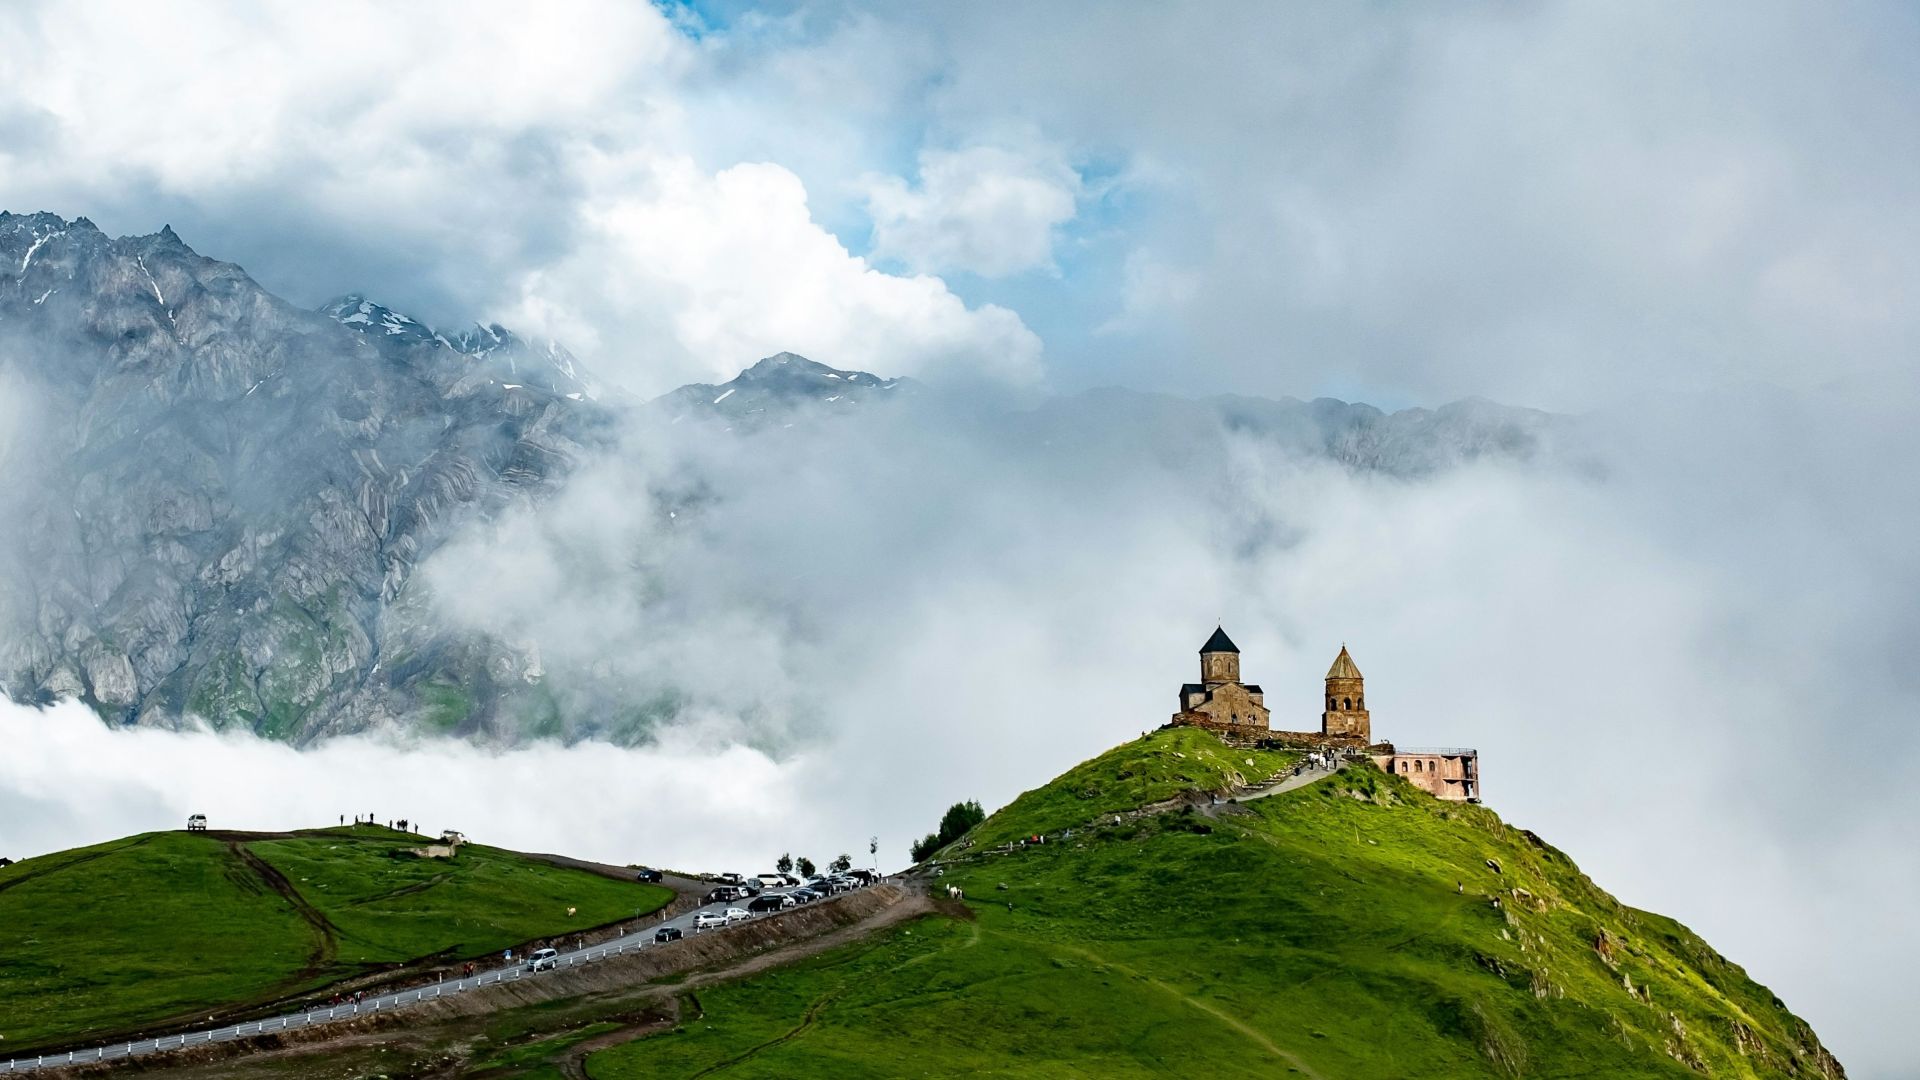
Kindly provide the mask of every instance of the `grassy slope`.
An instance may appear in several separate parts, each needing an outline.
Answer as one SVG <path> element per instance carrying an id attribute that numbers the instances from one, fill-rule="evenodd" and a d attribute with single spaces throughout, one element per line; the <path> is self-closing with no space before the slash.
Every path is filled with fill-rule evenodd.
<path id="1" fill-rule="evenodd" d="M 384 830 L 343 829 L 238 844 L 202 834 L 155 833 L 29 860 L 0 872 L 0 1057 L 42 1045 L 101 1037 L 210 1010 L 298 994 L 358 974 L 434 955 L 454 960 L 484 955 L 542 935 L 563 934 L 657 909 L 671 899 L 670 891 L 534 862 L 512 853 L 470 844 L 452 861 L 389 856 L 422 841 Z M 276 890 L 275 871 L 293 891 L 300 903 Z"/>
<path id="2" fill-rule="evenodd" d="M 971 918 L 936 917 L 804 964 L 699 995 L 702 1017 L 677 1031 L 595 1054 L 588 1063 L 595 1080 L 691 1075 L 718 1066 L 718 1076 L 1013 1076 L 1316 1075 L 1325 1077 L 1482 1076 L 1566 1077 L 1819 1076 L 1820 1051 L 1812 1033 L 1768 992 L 1675 921 L 1618 905 L 1559 854 L 1476 807 L 1443 804 L 1388 776 L 1364 768 L 1216 817 L 1171 813 L 953 867 L 945 879 L 967 889 Z M 1142 771 L 1176 745 L 1191 758 L 1193 732 L 1168 732 L 1123 747 L 1012 804 L 977 830 L 986 837 L 1039 831 L 1086 778 Z"/>
<path id="3" fill-rule="evenodd" d="M 1260 781 L 1294 763 L 1297 753 L 1235 750 L 1203 730 L 1182 727 L 1159 732 L 1088 761 L 1043 786 L 1024 793 L 980 825 L 967 839 L 976 848 L 985 848 L 1030 835 L 1084 825 L 1111 814 L 1159 802 L 1189 790 L 1220 792 Z"/>

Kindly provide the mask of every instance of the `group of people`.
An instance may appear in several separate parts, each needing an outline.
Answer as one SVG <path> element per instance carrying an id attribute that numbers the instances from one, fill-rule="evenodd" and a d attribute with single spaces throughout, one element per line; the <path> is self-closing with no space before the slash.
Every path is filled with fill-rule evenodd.
<path id="1" fill-rule="evenodd" d="M 1294 767 L 1293 775 L 1298 777 L 1308 770 L 1331 770 L 1338 767 L 1339 757 L 1338 752 L 1331 748 L 1324 748 L 1308 752 Z"/>
<path id="2" fill-rule="evenodd" d="M 355 814 L 353 822 L 356 826 L 364 824 L 371 825 L 379 825 L 378 821 L 372 813 L 364 815 Z M 390 820 L 385 823 L 387 828 L 403 832 L 408 831 L 409 819 Z M 346 815 L 342 814 L 339 819 L 342 826 L 346 825 Z"/>

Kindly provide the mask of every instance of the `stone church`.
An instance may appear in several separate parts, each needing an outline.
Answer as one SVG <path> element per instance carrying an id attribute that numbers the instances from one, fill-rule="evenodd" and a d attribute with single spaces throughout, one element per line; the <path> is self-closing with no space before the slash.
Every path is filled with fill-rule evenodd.
<path id="1" fill-rule="evenodd" d="M 1173 722 L 1226 730 L 1236 734 L 1264 733 L 1270 729 L 1269 710 L 1265 707 L 1261 687 L 1241 682 L 1239 650 L 1219 626 L 1201 647 L 1201 682 L 1184 684 L 1180 690 L 1181 710 L 1175 714 Z"/>
<path id="2" fill-rule="evenodd" d="M 1200 648 L 1201 682 L 1181 685 L 1179 710 L 1171 717 L 1171 724 L 1204 727 L 1235 743 L 1308 747 L 1333 747 L 1367 755 L 1381 769 L 1400 776 L 1437 797 L 1453 801 L 1479 802 L 1478 751 L 1464 748 L 1427 749 L 1397 748 L 1390 742 L 1374 742 L 1363 677 L 1344 644 L 1325 677 L 1319 732 L 1298 732 L 1273 729 L 1261 686 L 1241 680 L 1240 651 L 1219 626 Z"/>

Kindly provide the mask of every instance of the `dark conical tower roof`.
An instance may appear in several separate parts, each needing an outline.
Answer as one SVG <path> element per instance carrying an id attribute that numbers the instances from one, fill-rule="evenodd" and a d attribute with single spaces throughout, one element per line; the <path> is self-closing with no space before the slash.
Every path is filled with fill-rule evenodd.
<path id="1" fill-rule="evenodd" d="M 1203 654 L 1224 652 L 1237 654 L 1241 651 L 1237 647 L 1225 633 L 1223 629 L 1218 626 L 1199 651 Z"/>

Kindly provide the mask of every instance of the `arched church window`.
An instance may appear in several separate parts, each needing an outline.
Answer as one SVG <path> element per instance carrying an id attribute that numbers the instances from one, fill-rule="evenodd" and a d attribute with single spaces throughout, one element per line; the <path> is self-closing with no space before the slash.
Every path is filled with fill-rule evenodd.
<path id="1" fill-rule="evenodd" d="M 1351 710 L 1353 706 L 1351 698 L 1343 699 L 1345 710 Z"/>
<path id="2" fill-rule="evenodd" d="M 1417 759 L 1414 763 L 1414 770 L 1417 774 L 1423 771 L 1422 762 Z"/>
<path id="3" fill-rule="evenodd" d="M 1359 710 L 1360 709 L 1364 711 L 1366 707 L 1364 701 L 1364 697 L 1357 698 Z"/>
<path id="4" fill-rule="evenodd" d="M 1337 711 L 1337 700 L 1333 698 L 1329 698 L 1327 702 L 1327 707 L 1329 711 Z"/>

